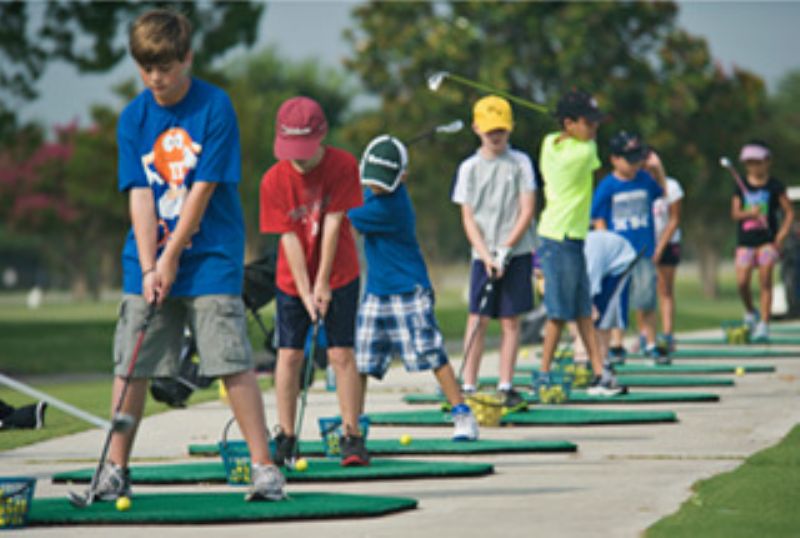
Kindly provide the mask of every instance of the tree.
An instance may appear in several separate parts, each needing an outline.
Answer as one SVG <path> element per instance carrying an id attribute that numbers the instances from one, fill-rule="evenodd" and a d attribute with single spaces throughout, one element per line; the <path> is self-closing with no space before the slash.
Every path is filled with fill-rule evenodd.
<path id="1" fill-rule="evenodd" d="M 194 27 L 195 72 L 206 77 L 213 73 L 212 63 L 229 50 L 241 44 L 250 47 L 256 40 L 259 20 L 266 6 L 258 2 L 147 2 L 127 1 L 105 2 L 52 0 L 46 3 L 33 3 L 21 1 L 0 2 L 0 146 L 10 141 L 18 128 L 15 111 L 19 104 L 37 98 L 36 83 L 50 62 L 63 61 L 75 66 L 80 73 L 108 71 L 126 55 L 127 41 L 123 36 L 130 21 L 139 13 L 153 7 L 172 7 L 187 15 Z"/>

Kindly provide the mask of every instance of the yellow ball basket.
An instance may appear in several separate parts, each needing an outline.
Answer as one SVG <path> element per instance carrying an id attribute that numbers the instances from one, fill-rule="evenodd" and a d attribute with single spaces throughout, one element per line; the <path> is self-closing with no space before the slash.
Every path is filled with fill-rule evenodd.
<path id="1" fill-rule="evenodd" d="M 498 396 L 490 394 L 481 393 L 477 393 L 466 397 L 466 404 L 470 407 L 478 422 L 481 426 L 490 427 L 499 427 L 502 416 L 503 402 Z"/>
<path id="2" fill-rule="evenodd" d="M 750 342 L 750 327 L 740 321 L 729 321 L 727 322 L 723 322 L 722 326 L 725 336 L 726 342 L 729 344 L 746 344 Z"/>

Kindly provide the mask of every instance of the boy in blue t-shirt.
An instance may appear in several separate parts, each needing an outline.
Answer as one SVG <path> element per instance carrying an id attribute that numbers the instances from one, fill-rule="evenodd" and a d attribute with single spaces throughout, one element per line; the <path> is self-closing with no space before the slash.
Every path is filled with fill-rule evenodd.
<path id="1" fill-rule="evenodd" d="M 453 440 L 472 441 L 478 438 L 478 424 L 463 398 L 452 367 L 444 349 L 444 344 L 434 313 L 434 294 L 416 237 L 415 216 L 409 195 L 403 183 L 408 163 L 406 147 L 397 139 L 388 135 L 381 135 L 371 141 L 365 150 L 360 165 L 361 183 L 366 186 L 364 206 L 349 210 L 348 216 L 353 225 L 364 237 L 368 269 L 366 291 L 358 312 L 356 342 L 356 363 L 362 379 L 362 413 L 368 375 L 382 380 L 394 355 L 401 356 L 407 371 L 433 370 L 445 396 L 451 406 L 454 425 Z"/>
<path id="2" fill-rule="evenodd" d="M 633 269 L 630 296 L 631 307 L 636 310 L 638 326 L 645 344 L 644 352 L 654 358 L 657 364 L 670 364 L 666 350 L 656 346 L 656 274 L 653 259 L 656 241 L 653 217 L 653 203 L 663 195 L 664 189 L 650 174 L 641 168 L 650 151 L 637 134 L 620 131 L 610 141 L 611 162 L 613 169 L 598 185 L 593 198 L 591 216 L 596 229 L 608 229 L 626 238 L 634 249 L 642 254 Z M 610 359 L 614 362 L 620 362 L 622 341 L 621 334 L 617 333 Z"/>
<path id="3" fill-rule="evenodd" d="M 185 325 L 190 327 L 198 344 L 200 375 L 223 378 L 235 416 L 248 444 L 252 462 L 252 485 L 247 499 L 283 499 L 284 477 L 270 459 L 263 403 L 255 376 L 242 298 L 244 227 L 238 189 L 240 178 L 240 153 L 237 120 L 229 98 L 222 90 L 188 75 L 192 62 L 190 22 L 176 11 L 158 9 L 144 13 L 130 27 L 129 46 L 145 88 L 123 111 L 118 123 L 118 182 L 120 191 L 128 193 L 132 226 L 122 251 L 123 297 L 114 342 L 115 379 L 113 389 L 112 410 L 121 396 L 138 336 L 151 303 L 159 305 L 142 345 L 121 411 L 133 417 L 136 424 L 142 415 L 148 378 L 176 375 Z M 136 431 L 135 425 L 129 432 L 112 434 L 107 463 L 103 464 L 94 494 L 97 499 L 110 500 L 131 494 L 127 467 Z"/>

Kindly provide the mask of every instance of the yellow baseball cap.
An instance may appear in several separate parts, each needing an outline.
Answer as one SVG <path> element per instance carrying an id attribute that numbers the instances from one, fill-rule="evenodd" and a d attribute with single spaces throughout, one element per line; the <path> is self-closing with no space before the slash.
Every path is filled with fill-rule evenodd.
<path id="1" fill-rule="evenodd" d="M 510 103 L 505 99 L 496 95 L 491 95 L 481 99 L 475 103 L 473 110 L 474 123 L 478 130 L 484 133 L 499 129 L 503 129 L 509 131 L 513 130 L 513 116 Z"/>

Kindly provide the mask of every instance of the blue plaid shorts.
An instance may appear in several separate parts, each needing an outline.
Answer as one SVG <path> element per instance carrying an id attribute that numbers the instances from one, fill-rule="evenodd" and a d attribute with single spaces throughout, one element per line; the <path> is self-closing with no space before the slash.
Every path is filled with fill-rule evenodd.
<path id="1" fill-rule="evenodd" d="M 383 295 L 366 294 L 359 308 L 357 322 L 355 352 L 358 371 L 379 379 L 383 378 L 393 358 L 398 355 L 402 360 L 407 371 L 436 370 L 449 362 L 444 348 L 444 341 L 435 318 L 434 307 L 435 300 L 433 290 L 420 288 L 412 292 L 403 294 Z"/>

